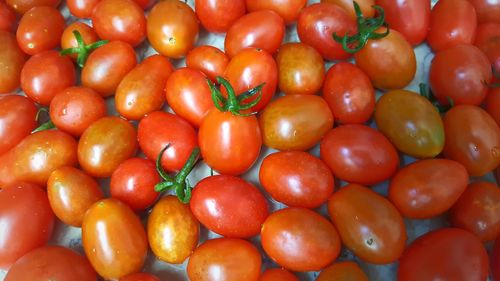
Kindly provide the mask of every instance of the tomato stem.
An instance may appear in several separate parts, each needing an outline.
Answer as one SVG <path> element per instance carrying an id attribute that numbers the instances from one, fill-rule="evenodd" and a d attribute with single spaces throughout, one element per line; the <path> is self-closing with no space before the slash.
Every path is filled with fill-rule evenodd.
<path id="1" fill-rule="evenodd" d="M 75 30 L 74 29 L 73 33 L 77 42 L 78 46 L 73 48 L 69 48 L 61 50 L 60 54 L 63 55 L 77 54 L 77 64 L 82 68 L 83 68 L 86 61 L 91 52 L 96 49 L 108 43 L 110 41 L 106 40 L 101 40 L 88 45 L 86 45 L 79 31 Z"/>
<path id="2" fill-rule="evenodd" d="M 438 111 L 440 113 L 444 113 L 446 112 L 454 106 L 454 101 L 451 97 L 447 96 L 446 98 L 447 98 L 449 104 L 448 105 L 444 105 L 440 103 L 432 92 L 429 86 L 424 83 L 420 83 L 419 86 L 420 91 L 420 95 L 429 100 Z"/>
<path id="3" fill-rule="evenodd" d="M 217 109 L 223 112 L 228 111 L 235 115 L 240 116 L 250 116 L 255 114 L 258 112 L 246 113 L 242 113 L 242 111 L 246 111 L 250 109 L 254 106 L 261 100 L 262 96 L 262 90 L 265 84 L 265 82 L 243 93 L 238 96 L 236 96 L 234 89 L 227 80 L 222 77 L 218 76 L 216 79 L 218 83 L 226 89 L 227 94 L 227 98 L 223 96 L 221 92 L 211 80 L 207 78 L 207 82 L 211 90 L 212 99 Z M 254 97 L 255 95 L 256 97 L 253 101 L 245 103 L 246 100 Z"/>
<path id="4" fill-rule="evenodd" d="M 55 124 L 49 119 L 49 120 L 45 122 L 38 127 L 34 129 L 31 133 L 35 133 L 40 131 L 52 129 L 56 128 Z M 48 114 L 49 112 L 47 108 L 41 107 L 37 112 L 35 118 L 36 121 L 39 121 L 41 113 L 45 113 Z"/>

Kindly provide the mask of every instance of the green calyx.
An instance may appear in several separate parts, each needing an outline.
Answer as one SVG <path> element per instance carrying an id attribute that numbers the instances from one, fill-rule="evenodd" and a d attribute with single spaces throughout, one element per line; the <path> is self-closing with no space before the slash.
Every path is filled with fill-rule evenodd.
<path id="1" fill-rule="evenodd" d="M 440 113 L 444 113 L 446 112 L 454 106 L 454 101 L 452 98 L 448 96 L 446 97 L 448 101 L 448 105 L 444 105 L 439 102 L 434 95 L 431 90 L 429 86 L 424 83 L 420 83 L 419 86 L 420 91 L 420 95 L 429 100 L 438 111 Z"/>
<path id="2" fill-rule="evenodd" d="M 333 33 L 333 37 L 336 42 L 340 43 L 345 51 L 351 54 L 357 53 L 359 51 L 366 45 L 367 41 L 371 39 L 374 40 L 380 39 L 386 37 L 390 31 L 388 25 L 385 21 L 385 14 L 383 8 L 374 4 L 373 8 L 378 12 L 378 16 L 373 18 L 365 18 L 362 13 L 360 6 L 358 5 L 356 1 L 353 1 L 354 9 L 356 14 L 357 20 L 356 18 L 357 23 L 358 33 L 352 36 L 346 33 L 343 37 L 339 36 L 335 33 Z M 376 33 L 377 30 L 382 27 L 386 27 L 386 31 L 383 33 Z"/>
<path id="3" fill-rule="evenodd" d="M 31 133 L 35 133 L 40 131 L 53 129 L 56 128 L 55 124 L 49 119 L 49 120 L 42 124 L 31 132 Z M 42 108 L 39 109 L 35 117 L 35 121 L 39 121 L 41 113 L 45 113 L 48 115 L 49 112 L 47 108 L 42 107 Z"/>
<path id="4" fill-rule="evenodd" d="M 63 55 L 77 54 L 77 63 L 82 69 L 88 57 L 92 51 L 108 43 L 110 41 L 106 40 L 101 40 L 88 45 L 85 44 L 81 35 L 78 31 L 74 30 L 73 33 L 77 42 L 78 46 L 77 47 L 64 49 L 60 51 L 60 54 Z"/>

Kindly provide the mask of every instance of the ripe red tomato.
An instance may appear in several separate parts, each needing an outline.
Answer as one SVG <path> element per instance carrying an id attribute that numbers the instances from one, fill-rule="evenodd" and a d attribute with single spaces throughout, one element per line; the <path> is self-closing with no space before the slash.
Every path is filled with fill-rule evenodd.
<path id="1" fill-rule="evenodd" d="M 119 279 L 119 281 L 161 281 L 159 278 L 151 274 L 143 272 L 139 272 L 141 273 L 137 273 L 129 275 L 128 275 Z"/>
<path id="2" fill-rule="evenodd" d="M 466 281 L 477 281 L 486 280 L 488 275 L 488 258 L 487 253 L 480 240 L 470 233 L 461 229 L 453 228 L 445 228 L 428 233 L 420 237 L 411 244 L 406 250 L 399 262 L 398 275 L 398 280 L 402 281 L 443 280 Z"/>
<path id="3" fill-rule="evenodd" d="M 49 204 L 46 193 L 38 186 L 30 184 L 20 183 L 15 183 L 8 186 L 4 186 L 0 191 L 0 218 L 3 230 L 0 233 L 0 246 L 2 250 L 0 253 L 0 268 L 7 269 L 17 260 L 24 255 L 34 249 L 42 246 L 46 244 L 51 236 L 54 223 L 54 215 Z"/>
<path id="4" fill-rule="evenodd" d="M 301 11 L 305 6 L 308 0 L 250 0 L 246 0 L 246 6 L 249 12 L 253 12 L 263 10 L 271 10 L 275 12 L 282 17 L 287 25 L 291 24 L 296 21 Z"/>
<path id="5" fill-rule="evenodd" d="M 322 95 L 328 104 L 337 122 L 343 124 L 349 124 L 364 123 L 368 121 L 373 113 L 375 105 L 375 91 L 369 77 L 360 69 L 356 65 L 345 62 L 340 62 L 332 66 L 327 72 L 323 86 Z"/>
<path id="6" fill-rule="evenodd" d="M 73 32 L 77 30 L 80 34 L 84 43 L 87 45 L 89 45 L 99 40 L 99 38 L 93 28 L 85 23 L 81 22 L 74 22 L 66 27 L 61 37 L 61 49 L 67 49 L 77 47 L 79 47 L 75 36 Z M 70 57 L 74 59 L 77 59 L 77 54 L 71 54 Z"/>
<path id="7" fill-rule="evenodd" d="M 259 278 L 258 281 L 275 281 L 279 280 L 280 281 L 299 281 L 299 279 L 292 273 L 284 269 L 281 269 L 275 268 L 273 269 L 269 269 L 263 272 Z"/>
<path id="8" fill-rule="evenodd" d="M 492 281 L 496 281 L 500 280 L 500 235 L 495 241 L 492 251 L 490 261 L 491 268 L 492 274 Z"/>
<path id="9" fill-rule="evenodd" d="M 477 14 L 477 18 L 479 23 L 490 22 L 495 22 L 500 23 L 500 2 L 496 1 L 484 0 L 468 0 L 474 7 Z"/>
<path id="10" fill-rule="evenodd" d="M 7 0 L 4 2 L 8 5 L 19 14 L 23 15 L 25 13 L 34 7 L 44 6 L 48 6 L 56 8 L 59 4 L 62 1 L 58 0 Z"/>
<path id="11" fill-rule="evenodd" d="M 344 60 L 350 58 L 352 55 L 344 51 L 341 44 L 337 43 L 332 36 L 333 32 L 340 36 L 347 34 L 354 34 L 358 31 L 355 20 L 349 16 L 347 12 L 338 6 L 330 3 L 316 3 L 304 8 L 301 12 L 298 19 L 297 32 L 301 42 L 303 42 L 315 48 L 322 56 L 325 60 Z"/>
<path id="12" fill-rule="evenodd" d="M 486 110 L 493 118 L 496 122 L 499 127 L 500 125 L 500 88 L 494 88 L 496 89 L 491 89 L 486 99 Z"/>
<path id="13" fill-rule="evenodd" d="M 356 16 L 352 0 L 321 0 L 321 3 L 328 3 L 335 4 L 337 5 L 343 9 L 355 20 L 356 20 L 357 16 Z M 366 17 L 371 18 L 375 16 L 375 10 L 373 6 L 375 5 L 375 0 L 357 0 L 358 5 L 359 5 L 363 15 Z"/>
<path id="14" fill-rule="evenodd" d="M 0 30 L 0 42 L 3 42 L 0 45 L 0 60 L 4 66 L 0 68 L 0 94 L 13 92 L 15 90 L 20 86 L 20 81 L 21 71 L 26 60 L 26 55 L 19 47 L 15 36 L 9 32 Z"/>
<path id="15" fill-rule="evenodd" d="M 346 262 L 337 262 L 328 267 L 323 270 L 317 278 L 316 281 L 330 281 L 334 280 L 343 281 L 370 281 L 366 275 L 357 263 L 348 261 Z"/>
<path id="16" fill-rule="evenodd" d="M 6 4 L 4 1 L 0 2 L 0 30 L 5 31 L 12 32 L 14 31 L 17 18 L 17 16 L 13 9 Z"/>
<path id="17" fill-rule="evenodd" d="M 210 32 L 219 33 L 227 32 L 234 22 L 246 13 L 245 4 L 245 0 L 195 0 L 195 12 L 204 28 Z"/>
<path id="18" fill-rule="evenodd" d="M 36 128 L 37 124 L 36 119 L 37 109 L 34 103 L 26 97 L 17 95 L 9 95 L 0 97 L 0 155 L 1 155 L 17 145 L 20 142 Z"/>
<path id="19" fill-rule="evenodd" d="M 475 40 L 474 44 L 484 52 L 493 66 L 496 73 L 500 73 L 500 22 L 497 23 L 491 22 L 481 24 L 477 27 Z"/>
<path id="20" fill-rule="evenodd" d="M 217 48 L 213 46 L 209 45 L 203 45 L 197 47 L 193 49 L 187 54 L 186 59 L 186 64 L 188 68 L 202 71 L 206 75 L 215 83 L 217 76 L 223 76 L 228 63 L 229 63 L 229 59 L 224 52 Z"/>
<path id="21" fill-rule="evenodd" d="M 407 236 L 405 226 L 402 217 L 396 208 L 386 198 L 363 186 L 355 184 L 351 184 L 335 192 L 328 202 L 328 211 L 332 220 L 342 239 L 343 244 L 355 254 L 359 258 L 367 262 L 377 264 L 386 264 L 391 263 L 399 259 L 404 250 Z"/>
<path id="22" fill-rule="evenodd" d="M 101 0 L 67 0 L 66 4 L 67 4 L 68 8 L 72 15 L 78 18 L 91 18 L 92 14 L 93 11 L 96 6 Z"/>

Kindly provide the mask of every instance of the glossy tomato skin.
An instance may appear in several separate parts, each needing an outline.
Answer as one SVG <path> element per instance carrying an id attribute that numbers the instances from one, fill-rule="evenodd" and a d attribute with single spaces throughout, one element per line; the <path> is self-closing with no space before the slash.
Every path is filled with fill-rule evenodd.
<path id="1" fill-rule="evenodd" d="M 486 110 L 493 118 L 499 127 L 500 125 L 500 88 L 494 88 L 496 89 L 491 89 L 486 99 Z"/>
<path id="2" fill-rule="evenodd" d="M 37 109 L 34 103 L 26 97 L 18 95 L 9 95 L 0 97 L 0 155 L 14 147 L 34 130 L 37 126 L 36 117 Z"/>
<path id="3" fill-rule="evenodd" d="M 334 280 L 345 281 L 367 281 L 369 280 L 367 276 L 356 262 L 347 261 L 345 262 L 337 262 L 326 268 L 322 271 L 315 281 L 330 281 Z"/>
<path id="4" fill-rule="evenodd" d="M 0 189 L 0 218 L 5 228 L 0 235 L 0 245 L 2 249 L 0 253 L 0 268 L 8 270 L 11 265 L 22 256 L 34 249 L 45 245 L 51 237 L 54 223 L 54 216 L 47 199 L 47 195 L 40 186 L 24 183 L 13 183 Z M 31 220 L 31 224 L 26 222 Z"/>
<path id="5" fill-rule="evenodd" d="M 224 43 L 224 48 L 227 55 L 231 58 L 233 57 L 246 48 L 252 47 L 262 49 L 271 54 L 275 53 L 280 46 L 283 40 L 285 32 L 285 24 L 283 19 L 275 12 L 270 10 L 264 10 L 260 11 L 252 12 L 241 17 L 231 26 L 227 32 Z"/>
<path id="6" fill-rule="evenodd" d="M 476 31 L 476 35 L 475 39 L 474 44 L 484 52 L 490 61 L 493 66 L 495 72 L 500 74 L 500 22 L 488 22 L 478 25 Z"/>
<path id="7" fill-rule="evenodd" d="M 304 8 L 301 12 L 298 18 L 297 31 L 300 41 L 314 47 L 322 56 L 325 60 L 344 60 L 350 58 L 352 55 L 344 51 L 341 44 L 336 42 L 331 34 L 335 33 L 340 36 L 347 34 L 354 34 L 358 31 L 355 20 L 349 16 L 347 12 L 338 6 L 330 3 L 316 3 Z"/>
<path id="8" fill-rule="evenodd" d="M 154 207 L 148 219 L 147 230 L 149 243 L 152 250 L 156 257 L 163 261 L 168 263 L 179 264 L 183 263 L 192 253 L 195 249 L 198 243 L 199 237 L 199 230 L 200 226 L 198 221 L 193 215 L 188 205 L 183 204 L 177 197 L 169 195 L 162 198 Z"/>
<path id="9" fill-rule="evenodd" d="M 261 255 L 257 249 L 249 242 L 245 240 L 230 238 L 217 238 L 205 242 L 196 249 L 189 260 L 187 271 L 190 281 L 213 281 L 228 280 L 251 281 L 258 280 L 261 269 Z M 215 272 L 213 268 L 219 269 Z M 236 264 L 239 266 L 234 266 Z"/>
<path id="10" fill-rule="evenodd" d="M 139 123 L 138 130 L 138 141 L 141 149 L 150 160 L 155 161 L 161 151 L 166 145 L 170 145 L 163 155 L 161 160 L 161 164 L 164 169 L 171 172 L 175 172 L 180 171 L 188 159 L 193 150 L 197 145 L 197 137 L 196 132 L 192 126 L 185 120 L 178 116 L 173 114 L 161 111 L 156 111 L 144 117 Z"/>
<path id="11" fill-rule="evenodd" d="M 4 31 L 13 32 L 16 24 L 17 16 L 13 9 L 6 4 L 4 1 L 0 2 L 0 30 Z"/>
<path id="12" fill-rule="evenodd" d="M 259 281 L 274 281 L 278 280 L 283 281 L 299 281 L 299 279 L 292 273 L 284 269 L 274 268 L 272 269 L 268 269 L 262 273 L 258 280 Z"/>
<path id="13" fill-rule="evenodd" d="M 470 176 L 482 176 L 496 168 L 499 164 L 500 160 L 500 130 L 498 126 L 489 114 L 479 107 L 467 105 L 454 106 L 443 118 L 446 137 L 444 151 L 444 156 L 449 159 L 455 160 L 465 166 Z"/>
<path id="14" fill-rule="evenodd" d="M 286 1 L 278 0 L 246 0 L 246 6 L 248 11 L 251 12 L 263 10 L 271 10 L 275 12 L 282 17 L 287 25 L 291 24 L 296 21 L 301 11 L 305 6 L 308 0 L 284 0 Z"/>
<path id="15" fill-rule="evenodd" d="M 124 276 L 140 271 L 143 265 L 147 255 L 148 247 L 147 237 L 144 228 L 139 219 L 131 209 L 125 204 L 116 199 L 104 199 L 97 202 L 89 209 L 85 215 L 82 226 L 82 239 L 85 252 L 90 262 L 99 275 L 106 279 L 118 279 Z"/>
<path id="16" fill-rule="evenodd" d="M 305 152 L 299 151 L 290 151 L 288 152 L 279 152 L 271 154 L 265 157 L 260 167 L 259 174 L 260 183 L 271 196 L 274 199 L 289 206 L 293 207 L 316 208 L 326 202 L 333 192 L 334 188 L 334 179 L 330 170 L 326 164 L 319 159 Z"/>
<path id="17" fill-rule="evenodd" d="M 486 280 L 488 275 L 488 258 L 487 253 L 480 240 L 470 233 L 461 229 L 453 228 L 445 228 L 430 232 L 420 237 L 416 240 L 408 247 L 400 260 L 398 271 L 398 280 L 405 281 L 409 281 L 434 280 L 438 279 L 462 281 L 475 281 Z"/>
<path id="18" fill-rule="evenodd" d="M 256 235 L 260 232 L 262 224 L 269 214 L 267 201 L 257 188 L 240 178 L 226 175 L 218 175 L 206 178 L 198 183 L 194 188 L 190 204 L 191 209 L 195 217 L 207 228 L 217 233 L 226 237 L 237 238 L 248 238 Z M 214 209 L 219 211 L 213 213 Z"/>
<path id="19" fill-rule="evenodd" d="M 494 244 L 492 251 L 490 260 L 490 264 L 493 281 L 497 281 L 500 280 L 500 237 L 497 237 Z"/>
<path id="20" fill-rule="evenodd" d="M 321 56 L 314 48 L 302 43 L 288 43 L 281 46 L 276 59 L 279 73 L 279 89 L 286 94 L 294 95 L 295 94 L 315 94 L 319 91 L 323 84 L 325 70 L 323 60 Z"/>
<path id="21" fill-rule="evenodd" d="M 353 0 L 322 0 L 319 2 L 324 3 L 329 3 L 337 5 L 343 9 L 355 20 L 356 20 L 356 16 L 352 1 Z M 373 17 L 375 14 L 375 10 L 373 7 L 375 4 L 375 0 L 358 0 L 360 1 L 356 1 L 360 7 L 362 14 L 366 17 Z"/>
<path id="22" fill-rule="evenodd" d="M 135 211 L 141 211 L 149 207 L 155 202 L 159 195 L 154 189 L 155 185 L 161 181 L 160 177 L 157 173 L 155 163 L 150 160 L 139 158 L 130 158 L 121 163 L 113 173 L 111 176 L 110 189 L 111 197 L 118 199 L 129 206 Z"/>
<path id="23" fill-rule="evenodd" d="M 354 124 L 367 122 L 372 116 L 375 106 L 375 91 L 369 77 L 356 65 L 345 62 L 339 62 L 332 66 L 327 72 L 323 86 L 322 95 L 328 104 L 333 114 L 336 121 L 341 124 Z"/>
<path id="24" fill-rule="evenodd" d="M 154 55 L 145 59 L 128 73 L 122 80 L 116 89 L 115 98 L 115 105 L 117 110 L 121 115 L 130 120 L 139 120 L 147 114 L 161 109 L 165 101 L 165 85 L 169 76 L 173 73 L 174 68 L 166 57 L 159 55 Z"/>
<path id="25" fill-rule="evenodd" d="M 407 166 L 398 171 L 392 179 L 390 184 L 388 197 L 395 206 L 396 206 L 403 216 L 415 219 L 422 219 L 435 217 L 445 212 L 453 206 L 460 196 L 466 189 L 468 181 L 468 176 L 467 171 L 464 166 L 457 162 L 446 159 L 428 159 L 418 161 Z"/>
<path id="26" fill-rule="evenodd" d="M 332 220 L 342 239 L 343 244 L 361 259 L 367 262 L 377 264 L 386 264 L 391 263 L 399 259 L 404 250 L 407 236 L 405 226 L 402 217 L 396 208 L 386 198 L 363 186 L 355 184 L 350 184 L 336 192 L 330 199 L 328 203 L 328 211 Z M 356 218 L 356 223 L 352 223 L 353 218 Z"/>
<path id="27" fill-rule="evenodd" d="M 496 1 L 482 0 L 468 0 L 474 7 L 477 14 L 477 18 L 479 23 L 490 22 L 495 22 L 500 23 L 500 2 Z"/>
<path id="28" fill-rule="evenodd" d="M 120 278 L 119 281 L 161 281 L 159 278 L 149 273 L 143 272 L 139 272 L 141 273 L 136 273 Z"/>
<path id="29" fill-rule="evenodd" d="M 36 7 L 43 6 L 47 6 L 56 8 L 59 4 L 62 1 L 58 0 L 7 0 L 4 2 L 8 5 L 19 14 L 22 15 L 29 11 L 31 8 Z"/>
<path id="30" fill-rule="evenodd" d="M 24 64 L 27 58 L 26 54 L 20 49 L 17 43 L 15 36 L 9 32 L 5 31 L 0 31 L 0 40 L 3 44 L 0 44 L 0 61 L 2 61 L 2 65 L 0 68 L 0 94 L 14 92 L 20 85 L 20 81 L 21 71 Z"/>
<path id="31" fill-rule="evenodd" d="M 325 133 L 327 133 L 333 126 L 333 116 L 326 102 L 320 97 L 313 95 L 292 95 L 278 98 L 271 103 L 261 114 L 259 120 L 262 132 L 264 144 L 269 147 L 280 150 L 306 150 L 311 148 L 318 143 Z"/>
<path id="32" fill-rule="evenodd" d="M 85 23 L 81 22 L 74 22 L 66 27 L 61 37 L 61 49 L 73 48 L 78 46 L 75 35 L 72 33 L 77 30 L 80 34 L 84 43 L 87 45 L 89 45 L 99 40 L 99 38 L 94 29 Z M 71 54 L 70 57 L 76 60 L 78 54 Z"/>
<path id="33" fill-rule="evenodd" d="M 198 24 L 198 20 L 193 10 L 184 2 L 176 0 L 166 0 L 158 3 L 153 7 L 147 19 L 147 36 L 149 41 L 153 48 L 163 55 L 172 58 L 180 58 L 185 56 L 194 46 L 197 40 L 199 28 Z"/>
<path id="34" fill-rule="evenodd" d="M 92 176 L 97 177 L 107 177 L 111 176 L 114 170 L 125 160 L 135 155 L 137 148 L 137 134 L 135 128 L 128 122 L 117 117 L 108 116 L 100 119 L 91 124 L 82 135 L 78 144 L 78 159 L 81 167 Z"/>
<path id="35" fill-rule="evenodd" d="M 78 18 L 91 18 L 94 9 L 101 0 L 67 0 L 67 4 L 68 8 L 72 15 Z"/>
<path id="36" fill-rule="evenodd" d="M 202 71 L 206 75 L 215 83 L 217 76 L 223 76 L 228 63 L 229 63 L 229 59 L 224 52 L 217 48 L 213 46 L 209 45 L 204 45 L 193 48 L 187 55 L 186 58 L 186 64 L 188 68 L 192 69 L 196 69 Z"/>
<path id="37" fill-rule="evenodd" d="M 195 0 L 195 8 L 196 14 L 204 28 L 210 32 L 215 33 L 220 33 L 227 32 L 234 22 L 244 15 L 246 11 L 245 6 L 245 0 Z"/>

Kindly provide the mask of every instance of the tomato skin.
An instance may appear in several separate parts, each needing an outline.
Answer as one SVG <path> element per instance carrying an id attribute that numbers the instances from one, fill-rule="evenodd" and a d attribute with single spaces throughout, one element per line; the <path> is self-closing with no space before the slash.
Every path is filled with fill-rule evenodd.
<path id="1" fill-rule="evenodd" d="M 254 281 L 258 280 L 261 268 L 261 255 L 257 249 L 249 242 L 245 240 L 230 238 L 217 238 L 205 242 L 196 249 L 189 260 L 187 271 L 190 281 L 214 281 L 227 280 L 250 281 Z M 215 273 L 212 268 L 219 268 Z M 233 266 L 236 264 L 240 266 Z"/>
<path id="2" fill-rule="evenodd" d="M 0 2 L 0 30 L 5 31 L 12 32 L 14 31 L 17 18 L 17 16 L 13 9 L 6 4 L 4 1 Z"/>
<path id="3" fill-rule="evenodd" d="M 300 41 L 314 47 L 322 56 L 326 60 L 344 60 L 350 58 L 352 55 L 344 51 L 341 44 L 337 43 L 333 38 L 332 34 L 335 33 L 340 36 L 347 34 L 354 34 L 358 31 L 355 20 L 349 16 L 347 12 L 338 6 L 330 3 L 316 3 L 304 8 L 301 12 L 298 18 L 297 31 Z"/>
<path id="4" fill-rule="evenodd" d="M 346 262 L 337 262 L 326 268 L 322 271 L 315 281 L 329 281 L 333 280 L 344 281 L 368 281 L 369 279 L 357 263 L 348 261 Z"/>
<path id="5" fill-rule="evenodd" d="M 402 217 L 396 208 L 386 198 L 363 186 L 355 184 L 351 184 L 335 192 L 328 202 L 328 211 L 332 220 L 342 239 L 343 244 L 361 259 L 367 262 L 375 264 L 386 264 L 391 263 L 399 259 L 404 250 L 407 236 L 405 226 Z M 356 223 L 351 222 L 353 217 L 356 218 Z"/>
<path id="6" fill-rule="evenodd" d="M 259 281 L 278 281 L 276 280 L 285 281 L 299 281 L 299 279 L 292 273 L 284 269 L 275 268 L 273 269 L 269 269 L 263 272 L 258 280 Z"/>
<path id="7" fill-rule="evenodd" d="M 78 159 L 81 167 L 92 176 L 101 178 L 111 176 L 114 170 L 125 160 L 135 155 L 137 148 L 137 134 L 135 128 L 128 122 L 117 117 L 108 116 L 100 119 L 91 124 L 82 135 L 78 144 Z"/>
<path id="8" fill-rule="evenodd" d="M 179 201 L 177 197 L 169 195 L 162 198 L 153 208 L 148 220 L 147 230 L 149 242 L 152 250 L 156 257 L 163 261 L 168 263 L 181 264 L 190 256 L 197 246 L 199 237 L 199 223 L 193 215 L 188 205 L 186 205 Z"/>
<path id="9" fill-rule="evenodd" d="M 500 2 L 496 1 L 480 0 L 468 0 L 474 7 L 477 14 L 477 19 L 479 23 L 490 22 L 495 22 L 500 23 Z"/>
<path id="10" fill-rule="evenodd" d="M 253 12 L 263 10 L 271 10 L 275 12 L 282 17 L 287 25 L 291 24 L 296 21 L 301 11 L 305 6 L 307 4 L 307 0 L 270 0 L 246 0 L 246 6 L 249 12 Z"/>
<path id="11" fill-rule="evenodd" d="M 454 106 L 443 118 L 446 140 L 445 138 L 444 156 L 449 159 L 457 161 L 466 167 L 470 176 L 482 176 L 496 168 L 500 162 L 500 153 L 498 153 L 500 146 L 500 130 L 498 126 L 489 114 L 479 107 L 467 105 Z"/>
<path id="12" fill-rule="evenodd" d="M 18 182 L 11 184 L 0 189 L 0 218 L 5 228 L 0 234 L 0 245 L 2 249 L 0 252 L 0 268 L 7 270 L 14 262 L 27 253 L 34 249 L 45 245 L 51 237 L 54 223 L 54 217 L 47 198 L 47 194 L 37 185 Z M 31 220 L 30 224 L 25 222 Z"/>
<path id="13" fill-rule="evenodd" d="M 498 73 L 500 72 L 500 22 L 489 22 L 478 25 L 475 39 L 474 44 L 484 52 L 493 66 L 495 72 Z"/>
<path id="14" fill-rule="evenodd" d="M 139 123 L 138 128 L 138 141 L 141 149 L 150 160 L 155 161 L 162 149 L 168 144 L 170 145 L 163 155 L 161 160 L 161 164 L 164 169 L 171 172 L 175 172 L 180 171 L 188 159 L 192 151 L 197 145 L 197 137 L 196 132 L 192 126 L 185 120 L 178 116 L 173 114 L 161 111 L 156 111 L 144 117 Z"/>
<path id="15" fill-rule="evenodd" d="M 86 213 L 82 225 L 82 241 L 85 252 L 90 262 L 99 275 L 106 279 L 118 279 L 124 276 L 140 271 L 143 265 L 147 255 L 148 247 L 147 237 L 144 228 L 139 219 L 131 209 L 127 205 L 116 199 L 104 199 L 95 203 Z"/>
<path id="16" fill-rule="evenodd" d="M 78 31 L 82 37 L 83 41 L 87 46 L 99 40 L 99 38 L 94 29 L 85 23 L 81 22 L 74 22 L 66 27 L 61 37 L 61 49 L 66 49 L 70 48 L 79 47 L 74 34 L 73 35 L 73 31 Z M 78 54 L 71 54 L 67 55 L 76 61 L 77 55 Z"/>
<path id="17" fill-rule="evenodd" d="M 17 95 L 0 96 L 0 155 L 1 155 L 17 145 L 20 142 L 34 130 L 37 126 L 36 117 L 37 109 L 34 103 L 26 97 Z"/>
<path id="18" fill-rule="evenodd" d="M 227 32 L 232 25 L 246 12 L 244 0 L 195 0 L 195 8 L 196 14 L 204 28 L 210 32 L 215 33 L 220 33 Z"/>
<path id="19" fill-rule="evenodd" d="M 110 191 L 112 197 L 118 199 L 129 206 L 135 211 L 140 211 L 145 209 L 152 205 L 160 195 L 154 189 L 155 185 L 161 181 L 161 179 L 156 170 L 156 167 L 154 162 L 150 160 L 139 158 L 130 158 L 121 163 L 116 169 L 111 176 Z"/>
<path id="20" fill-rule="evenodd" d="M 486 99 L 486 110 L 493 118 L 499 127 L 500 125 L 500 88 L 494 88 L 496 89 L 491 89 Z"/>
<path id="21" fill-rule="evenodd" d="M 193 191 L 190 206 L 195 217 L 207 228 L 223 236 L 233 238 L 248 238 L 256 235 L 260 232 L 262 224 L 269 214 L 267 201 L 260 191 L 254 186 L 240 178 L 226 175 L 218 175 L 205 178 L 196 185 Z M 218 212 L 213 212 L 214 208 Z"/>
<path id="22" fill-rule="evenodd" d="M 4 2 L 8 5 L 19 14 L 22 15 L 29 11 L 31 8 L 41 6 L 48 6 L 56 8 L 59 4 L 62 1 L 58 0 L 7 0 Z"/>
<path id="23" fill-rule="evenodd" d="M 101 0 L 67 0 L 67 4 L 68 8 L 72 15 L 78 18 L 91 18 L 93 10 Z"/>
<path id="24" fill-rule="evenodd" d="M 291 151 L 287 152 L 279 152 L 271 154 L 265 157 L 260 167 L 259 175 L 260 183 L 271 196 L 273 199 L 292 207 L 317 208 L 328 200 L 334 189 L 334 178 L 328 166 L 319 159 L 305 152 L 299 151 Z"/>
<path id="25" fill-rule="evenodd" d="M 139 272 L 141 273 L 137 273 L 129 275 L 128 275 L 119 279 L 119 281 L 161 281 L 159 278 L 151 274 L 144 272 Z"/>
<path id="26" fill-rule="evenodd" d="M 281 46 L 276 59 L 279 73 L 279 89 L 286 94 L 294 95 L 295 94 L 315 94 L 319 91 L 323 84 L 325 70 L 323 60 L 320 54 L 313 48 L 303 43 L 288 43 Z"/>
<path id="27" fill-rule="evenodd" d="M 339 62 L 332 66 L 327 72 L 323 86 L 322 95 L 328 104 L 337 122 L 343 124 L 354 124 L 367 122 L 372 116 L 375 106 L 375 91 L 369 77 L 359 68 L 356 65 L 345 62 Z"/>
<path id="28" fill-rule="evenodd" d="M 228 63 L 229 63 L 229 59 L 224 52 L 217 48 L 213 46 L 209 45 L 204 45 L 193 48 L 187 55 L 186 58 L 186 64 L 188 68 L 202 71 L 206 75 L 215 83 L 217 76 L 223 76 Z"/>
<path id="29" fill-rule="evenodd" d="M 163 55 L 172 58 L 182 58 L 193 48 L 197 40 L 199 29 L 197 17 L 193 10 L 184 2 L 176 0 L 165 0 L 158 3 L 153 7 L 147 19 L 147 36 L 149 41 L 153 48 Z"/>
<path id="30" fill-rule="evenodd" d="M 498 237 L 495 241 L 492 251 L 490 261 L 491 266 L 492 280 L 496 281 L 500 280 L 500 237 Z"/>
<path id="31" fill-rule="evenodd" d="M 117 110 L 121 115 L 130 120 L 139 120 L 147 114 L 161 109 L 165 101 L 165 85 L 169 76 L 173 73 L 174 68 L 167 58 L 160 55 L 154 55 L 145 59 L 128 73 L 122 80 L 116 89 L 115 98 L 115 105 Z"/>
<path id="32" fill-rule="evenodd" d="M 318 143 L 325 133 L 327 133 L 333 126 L 333 116 L 326 102 L 320 97 L 313 95 L 292 95 L 281 97 L 273 101 L 264 110 L 260 116 L 259 120 L 262 132 L 264 144 L 269 147 L 280 150 L 306 150 L 311 148 Z"/>
<path id="33" fill-rule="evenodd" d="M 2 67 L 0 67 L 0 94 L 13 92 L 15 90 L 20 87 L 20 81 L 21 71 L 24 64 L 26 60 L 26 56 L 19 47 L 16 40 L 15 36 L 9 32 L 0 30 L 0 40 L 3 44 L 0 44 L 0 61 L 2 61 Z"/>
<path id="34" fill-rule="evenodd" d="M 469 232 L 455 228 L 445 228 L 430 232 L 420 237 L 411 244 L 406 250 L 399 262 L 398 275 L 398 280 L 405 281 L 437 280 L 438 279 L 462 281 L 475 281 L 486 280 L 488 275 L 488 258 L 487 253 L 479 239 Z"/>
<path id="35" fill-rule="evenodd" d="M 468 176 L 467 171 L 464 166 L 457 162 L 445 159 L 427 159 L 418 161 L 407 166 L 398 171 L 392 179 L 389 188 L 388 197 L 400 212 L 403 216 L 415 219 L 422 219 L 435 217 L 445 212 L 453 206 L 460 196 L 466 189 L 468 181 Z"/>
<path id="36" fill-rule="evenodd" d="M 343 9 L 355 20 L 356 20 L 356 16 L 353 5 L 352 0 L 322 0 L 319 2 L 324 3 L 328 3 L 335 4 Z M 374 17 L 375 13 L 375 9 L 373 7 L 375 4 L 375 0 L 359 0 L 355 2 L 357 2 L 364 16 L 369 18 Z"/>

